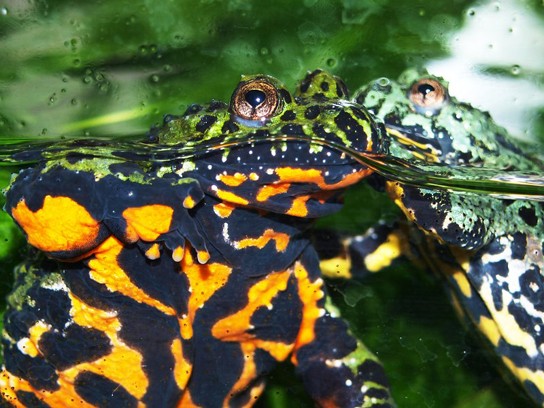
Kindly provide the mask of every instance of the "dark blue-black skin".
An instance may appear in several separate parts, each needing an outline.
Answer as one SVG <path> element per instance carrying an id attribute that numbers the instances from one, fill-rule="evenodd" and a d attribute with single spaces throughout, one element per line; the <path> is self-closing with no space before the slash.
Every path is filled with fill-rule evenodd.
<path id="1" fill-rule="evenodd" d="M 72 405 L 110 407 L 251 406 L 263 390 L 266 377 L 278 361 L 290 356 L 310 396 L 322 407 L 393 406 L 381 363 L 352 335 L 327 298 L 317 255 L 307 234 L 312 219 L 339 210 L 338 194 L 371 173 L 369 169 L 333 149 L 310 144 L 313 137 L 321 137 L 359 151 L 384 152 L 382 127 L 376 124 L 363 107 L 346 100 L 346 89 L 339 79 L 317 70 L 303 81 L 294 97 L 272 78 L 264 76 L 243 77 L 229 105 L 215 102 L 205 106 L 191 106 L 184 116 L 166 116 L 164 126 L 150 132 L 155 157 L 200 151 L 194 157 L 153 163 L 127 163 L 128 154 L 102 145 L 74 147 L 69 158 L 48 160 L 17 175 L 8 190 L 6 208 L 27 235 L 28 241 L 54 260 L 45 260 L 42 253 L 17 268 L 15 287 L 8 301 L 3 338 L 5 367 L 0 375 L 1 402 L 9 406 L 61 406 L 68 401 Z M 203 153 L 201 146 L 242 140 L 255 136 L 263 141 Z M 299 141 L 275 141 L 282 135 L 299 136 Z"/>

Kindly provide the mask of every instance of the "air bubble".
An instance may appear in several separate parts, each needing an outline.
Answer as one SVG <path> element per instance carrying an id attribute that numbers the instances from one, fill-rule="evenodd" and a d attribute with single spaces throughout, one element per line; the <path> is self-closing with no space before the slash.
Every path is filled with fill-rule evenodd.
<path id="1" fill-rule="evenodd" d="M 0 15 L 5 16 L 8 14 L 8 9 L 5 7 L 1 7 L 0 10 Z"/>
<path id="2" fill-rule="evenodd" d="M 521 73 L 521 67 L 518 65 L 513 65 L 511 68 L 511 72 L 512 74 L 517 76 L 518 75 Z"/>
<path id="3" fill-rule="evenodd" d="M 326 65 L 330 68 L 332 68 L 336 66 L 337 64 L 337 60 L 334 58 L 328 58 L 326 61 Z"/>
<path id="4" fill-rule="evenodd" d="M 150 81 L 155 83 L 159 82 L 160 78 L 159 75 L 155 74 L 151 75 L 149 79 L 150 79 Z"/>

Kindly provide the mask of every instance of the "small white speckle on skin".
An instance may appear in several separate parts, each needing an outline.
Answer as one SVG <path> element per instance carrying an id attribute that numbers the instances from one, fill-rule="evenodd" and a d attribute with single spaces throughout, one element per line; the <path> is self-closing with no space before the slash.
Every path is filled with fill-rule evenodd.
<path id="1" fill-rule="evenodd" d="M 132 197 L 134 194 L 133 190 L 132 192 L 131 190 L 128 194 L 129 197 Z"/>
<path id="2" fill-rule="evenodd" d="M 213 166 L 210 164 L 207 166 L 208 170 L 212 170 Z"/>
<path id="3" fill-rule="evenodd" d="M 230 239 L 228 228 L 228 223 L 224 223 L 223 226 L 222 231 L 222 235 L 225 242 L 229 243 L 231 242 Z"/>
<path id="4" fill-rule="evenodd" d="M 349 379 L 348 379 L 345 381 L 345 385 L 349 387 L 352 386 L 352 381 Z"/>

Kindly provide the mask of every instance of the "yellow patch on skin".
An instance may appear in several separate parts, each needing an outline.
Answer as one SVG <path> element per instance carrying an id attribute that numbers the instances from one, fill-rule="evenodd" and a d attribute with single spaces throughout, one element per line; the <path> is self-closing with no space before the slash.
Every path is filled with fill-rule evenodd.
<path id="1" fill-rule="evenodd" d="M 176 311 L 172 308 L 165 305 L 156 299 L 150 296 L 143 290 L 135 285 L 122 269 L 117 262 L 117 257 L 123 248 L 123 244 L 114 237 L 110 237 L 92 252 L 94 256 L 88 263 L 90 270 L 89 274 L 92 279 L 99 283 L 103 284 L 112 292 L 118 292 L 137 301 L 153 307 L 170 316 L 176 316 Z"/>
<path id="2" fill-rule="evenodd" d="M 373 272 L 377 272 L 390 265 L 397 258 L 403 254 L 403 242 L 398 233 L 391 233 L 387 238 L 387 240 L 383 243 L 374 251 L 365 257 L 364 264 L 368 271 Z"/>
<path id="3" fill-rule="evenodd" d="M 464 297 L 468 298 L 472 297 L 472 291 L 471 286 L 464 271 L 456 271 L 451 275 L 455 280 L 457 286 L 461 292 Z"/>
<path id="4" fill-rule="evenodd" d="M 29 382 L 4 370 L 0 374 L 0 393 L 4 399 L 8 401 L 13 406 L 17 408 L 26 408 L 27 406 L 18 401 L 16 391 L 24 391 L 32 393 L 39 399 L 52 407 L 67 407 L 66 402 L 68 401 L 75 406 L 83 408 L 95 408 L 95 406 L 85 402 L 76 392 L 73 384 L 66 384 L 66 387 L 53 392 L 40 390 L 33 388 Z"/>
<path id="5" fill-rule="evenodd" d="M 311 342 L 315 339 L 315 322 L 322 314 L 322 310 L 318 305 L 319 300 L 324 297 L 324 293 L 322 289 L 323 282 L 320 278 L 313 282 L 310 281 L 307 270 L 297 261 L 294 266 L 295 270 L 295 276 L 298 281 L 298 293 L 303 305 L 303 314 L 301 326 L 296 342 L 295 348 L 298 349 Z M 292 357 L 292 363 L 297 364 L 296 352 Z"/>
<path id="6" fill-rule="evenodd" d="M 175 262 L 179 262 L 183 259 L 184 251 L 184 247 L 180 246 L 179 246 L 174 249 L 172 254 L 172 258 Z"/>
<path id="7" fill-rule="evenodd" d="M 406 207 L 402 201 L 402 198 L 404 194 L 404 190 L 402 185 L 398 182 L 388 181 L 386 184 L 386 190 L 388 195 L 401 210 L 410 221 L 415 222 L 416 220 L 415 216 L 412 210 Z"/>
<path id="8" fill-rule="evenodd" d="M 352 277 L 350 272 L 351 266 L 351 262 L 349 259 L 338 257 L 320 261 L 320 267 L 323 275 L 328 278 L 337 278 L 348 279 Z"/>
<path id="9" fill-rule="evenodd" d="M 530 370 L 529 368 L 516 366 L 514 362 L 507 357 L 502 355 L 502 359 L 504 363 L 510 370 L 522 383 L 527 380 L 535 384 L 536 388 L 540 391 L 540 393 L 544 394 L 544 372 L 540 370 L 534 371 Z"/>
<path id="10" fill-rule="evenodd" d="M 158 243 L 154 243 L 145 253 L 145 255 L 148 259 L 153 260 L 160 258 L 160 247 Z"/>
<path id="11" fill-rule="evenodd" d="M 184 206 L 182 207 L 189 209 L 194 208 L 194 207 L 196 204 L 195 200 L 191 196 L 187 196 L 183 201 L 182 205 Z"/>
<path id="12" fill-rule="evenodd" d="M 229 392 L 228 396 L 223 403 L 224 408 L 232 406 L 231 397 L 235 396 L 240 392 L 248 392 L 247 388 L 250 385 L 248 402 L 240 407 L 251 407 L 260 396 L 264 390 L 265 386 L 265 382 L 260 382 L 259 384 L 250 386 L 252 381 L 256 378 L 257 374 L 256 365 L 254 359 L 254 355 L 256 347 L 252 342 L 241 343 L 242 352 L 244 355 L 244 363 L 243 370 L 237 381 Z"/>
<path id="13" fill-rule="evenodd" d="M 186 387 L 192 372 L 192 365 L 184 358 L 182 344 L 180 339 L 174 339 L 171 345 L 170 349 L 175 361 L 173 374 L 177 385 L 183 391 Z"/>
<path id="14" fill-rule="evenodd" d="M 35 212 L 31 211 L 27 206 L 24 200 L 20 201 L 12 210 L 12 216 L 23 229 L 27 235 L 30 244 L 43 251 L 48 252 L 69 251 L 84 248 L 88 248 L 94 243 L 98 236 L 100 228 L 100 223 L 92 217 L 86 209 L 69 197 L 52 197 L 47 194 L 41 208 Z"/>
<path id="15" fill-rule="evenodd" d="M 480 320 L 477 324 L 479 329 L 489 340 L 495 347 L 498 346 L 501 336 L 499 329 L 497 326 L 496 322 L 489 318 L 481 315 Z"/>
<path id="16" fill-rule="evenodd" d="M 74 296 L 71 292 L 67 292 L 71 302 L 70 315 L 75 323 L 83 327 L 96 329 L 106 334 L 108 337 L 113 338 L 120 329 L 122 325 L 117 317 L 117 312 L 104 310 L 93 307 L 83 302 L 78 298 Z"/>
<path id="17" fill-rule="evenodd" d="M 363 169 L 357 172 L 347 174 L 343 179 L 336 183 L 330 184 L 326 183 L 321 171 L 316 169 L 302 169 L 290 167 L 278 167 L 275 171 L 282 183 L 313 183 L 320 187 L 323 190 L 334 190 L 344 188 L 356 183 L 363 178 L 373 173 L 372 169 Z"/>
<path id="18" fill-rule="evenodd" d="M 413 150 L 411 152 L 413 156 L 419 159 L 427 161 L 431 161 L 437 163 L 439 162 L 439 153 L 434 147 L 429 144 L 419 143 L 407 136 L 401 132 L 395 129 L 387 128 L 387 134 L 390 135 L 395 136 L 399 142 L 405 145 L 410 146 L 414 146 L 423 151 L 423 153 Z"/>
<path id="19" fill-rule="evenodd" d="M 506 342 L 513 346 L 518 346 L 524 349 L 529 356 L 536 356 L 539 352 L 534 338 L 528 333 L 523 330 L 516 321 L 515 317 L 510 313 L 506 307 L 499 311 L 495 308 L 495 304 L 491 290 L 488 283 L 484 282 L 479 292 L 491 315 L 498 328 L 501 336 Z M 508 304 L 511 300 L 511 295 L 507 292 L 502 291 L 501 295 L 504 304 Z"/>
<path id="20" fill-rule="evenodd" d="M 48 324 L 41 320 L 36 322 L 33 326 L 29 328 L 29 336 L 18 341 L 17 344 L 19 350 L 23 353 L 31 357 L 35 357 L 42 354 L 41 353 L 38 347 L 38 344 L 42 335 L 47 332 L 51 329 L 51 325 Z"/>
<path id="21" fill-rule="evenodd" d="M 222 202 L 219 203 L 213 206 L 214 212 L 215 214 L 221 218 L 228 218 L 232 213 L 236 207 L 235 206 L 228 203 Z"/>
<path id="22" fill-rule="evenodd" d="M 127 223 L 126 234 L 127 239 L 131 242 L 135 242 L 139 239 L 146 241 L 154 241 L 162 234 L 168 232 L 172 221 L 173 211 L 172 207 L 158 204 L 139 207 L 133 207 L 125 209 L 122 214 Z"/>
<path id="23" fill-rule="evenodd" d="M 221 173 L 218 177 L 219 181 L 231 187 L 237 187 L 245 182 L 248 178 L 246 175 L 239 172 L 237 172 L 232 175 L 222 174 Z"/>
<path id="24" fill-rule="evenodd" d="M 202 407 L 194 403 L 190 394 L 189 390 L 185 390 L 180 401 L 179 402 L 177 406 L 177 408 L 200 408 Z"/>
<path id="25" fill-rule="evenodd" d="M 131 349 L 120 340 L 117 335 L 121 325 L 114 313 L 94 308 L 84 303 L 69 293 L 72 304 L 70 314 L 76 324 L 97 329 L 107 335 L 112 346 L 110 354 L 101 357 L 93 361 L 81 363 L 62 371 L 58 371 L 58 379 L 59 389 L 52 392 L 33 388 L 27 381 L 4 371 L 0 376 L 0 392 L 17 407 L 25 407 L 17 402 L 14 390 L 20 390 L 34 393 L 38 398 L 53 407 L 65 407 L 68 400 L 73 406 L 84 407 L 94 407 L 81 400 L 74 387 L 75 378 L 83 371 L 90 371 L 99 375 L 104 376 L 121 385 L 136 398 L 140 399 L 144 396 L 148 386 L 147 377 L 142 368 L 143 357 L 135 350 Z M 32 330 L 31 337 L 39 338 L 46 328 L 43 324 L 36 324 Z"/>
<path id="26" fill-rule="evenodd" d="M 236 204 L 245 205 L 249 204 L 248 200 L 233 193 L 232 192 L 218 189 L 216 193 L 218 198 L 225 201 Z"/>
<path id="27" fill-rule="evenodd" d="M 266 229 L 262 235 L 256 238 L 246 238 L 239 241 L 234 242 L 235 249 L 243 249 L 249 247 L 256 247 L 260 249 L 264 248 L 271 240 L 274 240 L 277 253 L 278 252 L 284 252 L 289 242 L 290 238 L 288 234 L 282 233 L 277 232 L 272 229 Z"/>
<path id="28" fill-rule="evenodd" d="M 261 202 L 265 202 L 271 197 L 287 192 L 291 184 L 289 183 L 283 183 L 279 184 L 271 184 L 262 186 L 259 190 L 256 196 L 257 201 Z"/>
<path id="29" fill-rule="evenodd" d="M 186 248 L 181 265 L 182 271 L 188 277 L 191 292 L 188 304 L 188 313 L 180 319 L 181 334 L 184 339 L 189 339 L 193 336 L 192 325 L 196 311 L 201 307 L 209 300 L 212 295 L 226 283 L 233 269 L 220 263 L 201 264 L 195 262 L 191 253 L 190 248 Z"/>
<path id="30" fill-rule="evenodd" d="M 251 328 L 251 319 L 256 310 L 261 307 L 272 307 L 272 300 L 279 293 L 286 290 L 288 281 L 291 275 L 291 271 L 284 271 L 271 273 L 255 284 L 248 290 L 248 301 L 244 308 L 233 314 L 216 322 L 212 329 L 212 334 L 217 338 L 223 341 L 243 343 L 252 343 L 254 347 L 263 349 L 269 352 L 276 360 L 280 361 L 285 359 L 289 355 L 293 348 L 292 344 L 263 340 L 256 338 L 254 334 L 247 333 Z"/>
<path id="31" fill-rule="evenodd" d="M 309 195 L 301 195 L 303 196 L 298 196 L 293 200 L 291 208 L 285 213 L 288 215 L 302 217 L 303 217 L 307 216 L 308 212 L 307 205 L 306 207 L 307 201 L 312 197 Z"/>
<path id="32" fill-rule="evenodd" d="M 254 354 L 256 349 L 255 345 L 249 342 L 245 342 L 240 344 L 242 353 L 243 353 L 244 363 L 242 372 L 238 378 L 238 379 L 228 394 L 233 396 L 241 391 L 245 390 L 256 377 L 257 373 L 256 364 L 255 365 Z M 231 398 L 227 398 L 223 406 L 231 406 L 229 403 Z"/>
<path id="33" fill-rule="evenodd" d="M 115 311 L 108 311 L 92 307 L 79 299 L 69 292 L 69 296 L 72 304 L 70 314 L 75 323 L 84 327 L 97 329 L 103 333 L 109 338 L 112 349 L 109 355 L 101 357 L 94 361 L 82 363 L 69 368 L 58 374 L 64 384 L 72 384 L 79 373 L 87 370 L 106 377 L 126 388 L 128 392 L 139 399 L 143 397 L 148 386 L 147 377 L 142 368 L 143 358 L 139 352 L 130 348 L 118 337 L 118 333 L 122 326 Z"/>

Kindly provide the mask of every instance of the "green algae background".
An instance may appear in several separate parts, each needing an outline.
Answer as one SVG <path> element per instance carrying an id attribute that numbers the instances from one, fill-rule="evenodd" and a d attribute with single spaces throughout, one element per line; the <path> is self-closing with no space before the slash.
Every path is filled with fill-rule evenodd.
<path id="1" fill-rule="evenodd" d="M 351 90 L 379 76 L 397 77 L 406 67 L 426 65 L 429 61 L 451 57 L 451 44 L 487 2 L 455 1 L 394 1 L 390 0 L 298 1 L 157 1 L 145 0 L 109 1 L 14 1 L 0 1 L 0 155 L 13 142 L 101 137 L 113 140 L 127 136 L 142 137 L 151 124 L 160 122 L 164 113 L 180 113 L 191 103 L 213 99 L 228 100 L 241 74 L 264 73 L 278 77 L 292 89 L 308 70 L 322 67 L 344 78 Z M 362 282 L 331 282 L 330 292 L 357 334 L 384 362 L 390 378 L 393 394 L 400 407 L 508 407 L 529 405 L 515 385 L 503 380 L 492 354 L 458 321 L 438 281 L 407 264 L 400 264 Z M 342 230 L 362 232 L 380 218 L 393 218 L 398 212 L 383 196 L 363 186 L 349 193 L 344 211 L 320 223 Z M 271 374 L 269 386 L 258 407 L 299 407 L 313 406 L 287 363 Z M 23 239 L 7 215 L 0 213 L 0 289 L 2 297 L 9 291 L 12 267 L 24 257 Z M 544 73 L 506 62 L 476 67 L 494 77 L 527 80 L 542 88 Z M 535 139 L 544 133 L 543 108 L 534 112 L 524 135 Z M 539 1 L 518 1 L 519 12 L 543 21 L 544 7 Z M 16 168 L 0 166 L 0 189 L 5 187 Z M 503 28 L 507 35 L 516 36 L 517 30 L 515 19 Z M 505 2 L 492 2 L 498 13 Z M 501 54 L 499 43 L 489 42 Z"/>

